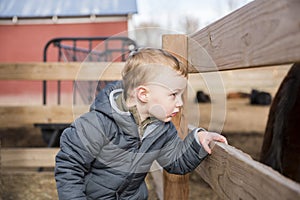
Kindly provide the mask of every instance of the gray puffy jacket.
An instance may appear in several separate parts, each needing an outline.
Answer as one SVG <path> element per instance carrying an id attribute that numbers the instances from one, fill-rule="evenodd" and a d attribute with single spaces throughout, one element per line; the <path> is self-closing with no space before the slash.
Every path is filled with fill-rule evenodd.
<path id="1" fill-rule="evenodd" d="M 190 172 L 201 162 L 207 154 L 195 139 L 194 134 L 195 130 L 186 137 L 184 141 L 180 139 L 174 126 L 171 122 L 165 123 L 157 120 L 147 125 L 143 138 L 139 138 L 138 128 L 131 113 L 119 110 L 116 105 L 115 97 L 121 93 L 121 84 L 119 81 L 117 84 L 111 85 L 99 93 L 89 112 L 76 119 L 69 128 L 65 129 L 60 140 L 60 150 L 56 157 L 55 175 L 59 199 L 126 199 L 147 199 L 148 194 L 144 179 L 153 161 L 157 160 L 160 165 L 170 173 L 183 174 Z"/>

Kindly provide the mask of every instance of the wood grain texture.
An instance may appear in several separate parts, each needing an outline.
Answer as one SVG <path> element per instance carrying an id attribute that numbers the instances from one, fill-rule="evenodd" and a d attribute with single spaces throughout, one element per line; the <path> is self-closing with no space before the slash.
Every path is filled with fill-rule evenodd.
<path id="1" fill-rule="evenodd" d="M 158 199 L 162 200 L 164 196 L 164 193 L 163 188 L 164 190 L 163 183 L 163 171 L 161 166 L 155 161 L 154 161 L 151 167 L 150 172 L 150 173 L 153 178 L 153 182 L 155 189 L 155 191 L 158 197 Z"/>
<path id="2" fill-rule="evenodd" d="M 0 127 L 19 127 L 26 126 L 38 123 L 71 123 L 76 118 L 80 115 L 88 111 L 90 106 L 74 106 L 58 105 L 60 106 L 52 105 L 47 106 L 0 106 Z"/>
<path id="3" fill-rule="evenodd" d="M 59 148 L 3 148 L 0 150 L 1 154 L 1 167 L 4 168 L 29 168 L 34 167 L 32 168 L 45 167 L 54 167 L 55 165 L 55 157 L 58 152 Z"/>
<path id="4" fill-rule="evenodd" d="M 178 175 L 170 174 L 163 170 L 164 196 L 164 200 L 184 199 L 188 199 L 189 193 L 189 175 Z M 187 37 L 184 35 L 163 35 L 163 49 L 168 51 L 179 59 L 183 64 L 187 66 Z M 185 138 L 188 132 L 187 121 L 187 109 L 184 108 L 187 104 L 187 91 L 183 95 L 183 105 L 180 110 L 180 111 L 172 120 L 178 132 L 179 137 L 183 139 Z"/>
<path id="5" fill-rule="evenodd" d="M 188 42 L 188 49 L 189 61 L 195 68 L 190 68 L 190 72 L 203 72 L 244 68 L 284 64 L 298 62 L 300 61 L 300 20 L 299 16 L 300 4 L 300 0 L 256 0 L 233 12 L 221 19 L 190 36 Z"/>
<path id="6" fill-rule="evenodd" d="M 300 199 L 300 184 L 297 183 L 283 176 L 269 167 L 253 160 L 252 160 L 250 156 L 231 146 L 220 143 L 214 143 L 212 155 L 205 159 L 196 170 L 201 176 L 213 189 L 222 199 L 259 199 L 263 200 L 268 199 L 276 200 L 289 199 Z"/>
<path id="7" fill-rule="evenodd" d="M 0 80 L 121 80 L 121 72 L 124 66 L 124 62 L 88 62 L 84 63 L 74 62 L 63 63 L 59 62 L 49 62 L 47 63 L 38 62 L 34 63 L 0 63 Z"/>

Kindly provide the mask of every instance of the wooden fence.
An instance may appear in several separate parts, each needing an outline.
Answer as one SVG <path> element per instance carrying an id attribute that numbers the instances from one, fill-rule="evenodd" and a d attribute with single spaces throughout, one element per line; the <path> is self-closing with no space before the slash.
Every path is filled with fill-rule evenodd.
<path id="1" fill-rule="evenodd" d="M 163 48 L 175 54 L 183 62 L 189 65 L 189 73 L 207 73 L 222 70 L 230 70 L 246 68 L 295 63 L 300 61 L 300 19 L 298 13 L 300 9 L 300 0 L 256 0 L 241 8 L 190 36 L 182 35 L 167 35 L 163 37 Z M 262 164 L 253 160 L 250 156 L 231 146 L 218 143 L 214 143 L 213 154 L 206 159 L 196 170 L 201 176 L 214 190 L 222 199 L 300 199 L 300 185 Z M 76 63 L 0 63 L 0 80 L 99 80 L 99 76 L 103 80 L 114 80 L 119 79 L 123 63 Z M 52 106 L 0 106 L 0 127 L 9 127 L 22 126 L 35 123 L 70 123 L 76 117 L 89 109 L 83 106 Z M 1 168 L 10 170 L 2 170 L 2 178 L 10 179 L 12 168 L 27 167 L 54 167 L 54 159 L 57 149 L 27 149 L 1 148 Z M 188 199 L 188 175 L 183 176 L 171 175 L 164 172 L 164 199 Z M 176 117 L 173 121 L 180 132 L 180 136 L 184 137 L 188 131 L 187 111 L 184 105 L 180 116 Z M 159 189 L 159 196 L 162 197 L 162 191 Z M 99 68 L 99 64 L 105 66 Z"/>
<path id="2" fill-rule="evenodd" d="M 229 70 L 253 67 L 261 67 L 265 66 L 296 63 L 300 61 L 300 28 L 299 26 L 300 18 L 296 16 L 300 9 L 300 2 L 296 0 L 288 0 L 280 1 L 256 0 L 194 34 L 189 38 L 188 59 L 196 67 L 196 72 L 213 71 L 217 68 L 219 70 Z M 223 199 L 299 199 L 299 184 L 285 178 L 270 168 L 254 161 L 246 155 L 230 146 L 219 145 L 214 148 L 214 154 L 205 161 L 197 170 L 201 175 Z M 202 63 L 201 56 L 198 55 L 195 43 L 201 45 L 207 52 L 214 62 L 213 65 Z"/>

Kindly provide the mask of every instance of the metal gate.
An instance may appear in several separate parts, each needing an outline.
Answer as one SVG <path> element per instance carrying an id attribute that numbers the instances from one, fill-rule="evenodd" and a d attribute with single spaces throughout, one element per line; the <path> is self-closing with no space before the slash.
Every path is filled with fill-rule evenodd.
<path id="1" fill-rule="evenodd" d="M 63 37 L 61 38 L 55 38 L 51 40 L 45 45 L 43 55 L 43 61 L 47 62 L 49 58 L 48 54 L 51 52 L 52 54 L 52 58 L 58 56 L 54 61 L 63 62 L 104 62 L 125 61 L 126 58 L 131 51 L 137 48 L 137 45 L 135 41 L 127 37 Z M 94 98 L 94 96 L 108 83 L 104 81 L 77 81 L 73 83 L 73 103 L 76 104 L 80 101 L 84 104 L 90 104 Z M 43 80 L 43 104 L 47 104 L 47 82 Z M 57 104 L 61 104 L 61 83 L 62 82 L 58 81 L 57 86 Z M 96 93 L 94 92 L 96 87 Z"/>

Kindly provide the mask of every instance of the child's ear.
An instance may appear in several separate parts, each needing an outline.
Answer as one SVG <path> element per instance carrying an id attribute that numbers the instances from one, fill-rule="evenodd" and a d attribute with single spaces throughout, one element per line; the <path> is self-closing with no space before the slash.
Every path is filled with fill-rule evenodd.
<path id="1" fill-rule="evenodd" d="M 139 86 L 137 89 L 137 96 L 140 101 L 144 103 L 148 102 L 149 91 L 147 87 L 143 86 Z"/>

